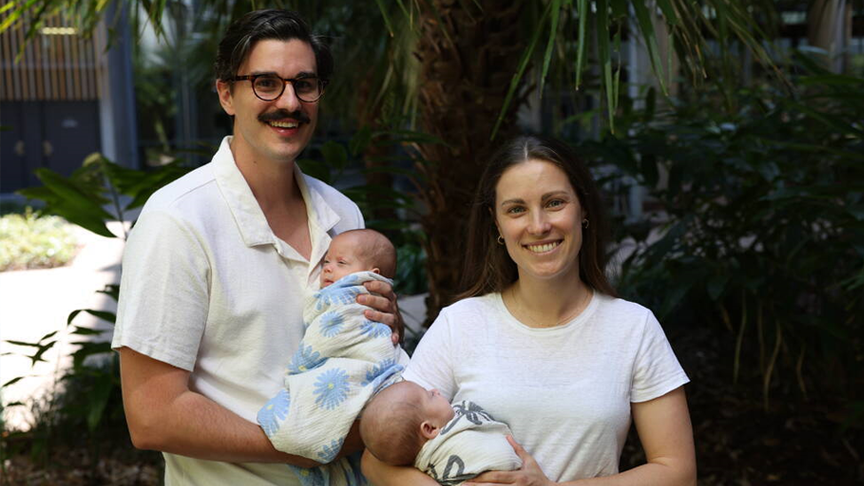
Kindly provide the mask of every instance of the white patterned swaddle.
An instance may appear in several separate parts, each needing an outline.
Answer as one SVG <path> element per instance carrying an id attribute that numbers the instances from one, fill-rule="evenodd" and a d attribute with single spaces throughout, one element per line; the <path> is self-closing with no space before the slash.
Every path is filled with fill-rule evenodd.
<path id="1" fill-rule="evenodd" d="M 415 467 L 427 474 L 444 486 L 454 486 L 469 480 L 486 471 L 506 471 L 519 469 L 523 463 L 506 439 L 506 435 L 511 435 L 509 427 L 504 423 L 495 421 L 487 412 L 473 402 L 462 401 L 453 405 L 455 417 L 445 425 L 437 436 L 424 444 L 415 461 Z"/>
<path id="2" fill-rule="evenodd" d="M 357 295 L 368 292 L 363 282 L 377 280 L 393 283 L 388 279 L 372 272 L 358 272 L 347 276 L 315 293 L 305 304 L 303 316 L 306 330 L 299 347 L 287 366 L 283 389 L 258 412 L 257 420 L 277 450 L 325 463 L 331 462 L 339 451 L 352 425 L 370 398 L 376 393 L 399 378 L 403 367 L 398 364 L 401 349 L 392 345 L 390 328 L 384 324 L 368 320 L 362 313 L 368 308 L 355 302 Z M 338 463 L 315 469 L 294 468 L 304 485 L 319 485 L 358 484 L 357 466 L 344 459 Z"/>

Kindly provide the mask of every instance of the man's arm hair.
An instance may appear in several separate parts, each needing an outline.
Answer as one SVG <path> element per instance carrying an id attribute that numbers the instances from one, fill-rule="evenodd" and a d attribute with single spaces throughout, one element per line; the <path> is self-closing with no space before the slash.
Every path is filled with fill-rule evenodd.
<path id="1" fill-rule="evenodd" d="M 319 463 L 303 457 L 290 455 L 276 450 L 260 427 L 256 424 L 246 420 L 206 397 L 188 389 L 189 372 L 149 357 L 130 348 L 124 347 L 119 349 L 121 366 L 121 377 L 123 401 L 128 425 L 133 444 L 136 448 L 156 450 L 201 459 L 228 462 L 259 462 L 286 463 L 303 467 L 317 467 Z"/>

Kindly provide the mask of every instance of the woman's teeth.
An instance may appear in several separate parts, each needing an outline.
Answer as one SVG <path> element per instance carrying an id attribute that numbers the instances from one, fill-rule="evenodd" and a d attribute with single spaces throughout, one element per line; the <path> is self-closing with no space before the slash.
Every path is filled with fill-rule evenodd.
<path id="1" fill-rule="evenodd" d="M 525 245 L 529 250 L 536 253 L 541 253 L 550 251 L 556 247 L 561 243 L 559 242 L 550 243 L 539 245 Z"/>

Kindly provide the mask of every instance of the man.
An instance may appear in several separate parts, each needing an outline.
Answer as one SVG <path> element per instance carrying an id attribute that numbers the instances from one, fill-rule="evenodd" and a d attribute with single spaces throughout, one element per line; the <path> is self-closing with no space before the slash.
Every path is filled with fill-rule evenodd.
<path id="1" fill-rule="evenodd" d="M 308 143 L 316 126 L 319 100 L 333 67 L 329 51 L 295 13 L 275 9 L 249 13 L 230 26 L 219 46 L 216 63 L 217 89 L 221 106 L 234 120 L 234 137 L 226 137 L 211 162 L 160 190 L 148 201 L 128 241 L 124 258 L 117 326 L 112 346 L 119 350 L 124 404 L 134 446 L 164 451 L 167 484 L 237 485 L 300 484 L 286 463 L 311 468 L 316 462 L 276 451 L 254 419 L 260 407 L 281 389 L 284 368 L 303 336 L 302 299 L 314 289 L 330 239 L 338 233 L 364 226 L 358 207 L 330 186 L 301 174 L 294 161 Z M 394 344 L 398 339 L 399 320 L 394 295 L 390 286 L 377 282 L 366 286 L 385 297 L 360 296 L 358 302 L 371 307 L 366 316 L 394 328 Z M 360 449 L 359 435 L 353 430 L 342 450 L 343 455 Z"/>

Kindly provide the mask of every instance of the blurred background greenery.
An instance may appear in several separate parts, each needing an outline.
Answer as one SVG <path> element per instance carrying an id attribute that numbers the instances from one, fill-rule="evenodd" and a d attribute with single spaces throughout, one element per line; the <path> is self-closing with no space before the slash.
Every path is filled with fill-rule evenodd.
<path id="1" fill-rule="evenodd" d="M 688 388 L 699 456 L 700 484 L 860 484 L 864 479 L 864 317 L 864 9 L 861 2 L 826 0 L 803 2 L 759 0 L 559 0 L 496 2 L 489 0 L 378 0 L 374 5 L 343 2 L 240 2 L 141 0 L 124 4 L 79 0 L 7 3 L 5 29 L 27 29 L 59 10 L 84 32 L 102 23 L 129 22 L 135 35 L 133 62 L 141 168 L 128 168 L 96 153 L 69 177 L 39 169 L 42 186 L 21 190 L 47 214 L 58 215 L 95 233 L 109 236 L 106 221 L 129 219 L 155 189 L 208 160 L 220 138 L 231 129 L 213 94 L 210 68 L 218 39 L 229 21 L 252 9 L 276 6 L 299 10 L 333 46 L 338 68 L 322 106 L 320 132 L 299 162 L 306 172 L 334 184 L 360 204 L 370 226 L 386 232 L 399 246 L 399 295 L 426 294 L 427 325 L 456 294 L 468 206 L 486 156 L 501 138 L 524 131 L 557 135 L 574 145 L 590 163 L 616 221 L 611 247 L 613 279 L 623 296 L 654 309 L 693 382 Z M 40 408 L 31 431 L 3 431 L 2 472 L 10 478 L 60 478 L 56 457 L 73 447 L 88 467 L 76 469 L 91 484 L 158 481 L 158 455 L 131 451 L 122 416 L 116 358 L 104 343 L 82 339 L 60 390 L 48 403 L 3 405 Z M 99 455 L 111 450 L 124 466 L 140 468 L 122 481 L 97 467 Z M 626 468 L 641 461 L 637 438 L 632 433 L 621 464 Z M 59 339 L 55 333 L 28 345 L 37 353 Z M 84 311 L 113 323 L 112 313 L 92 308 Z M 93 330 L 69 327 L 84 338 Z M 103 290 L 116 298 L 116 287 Z"/>

